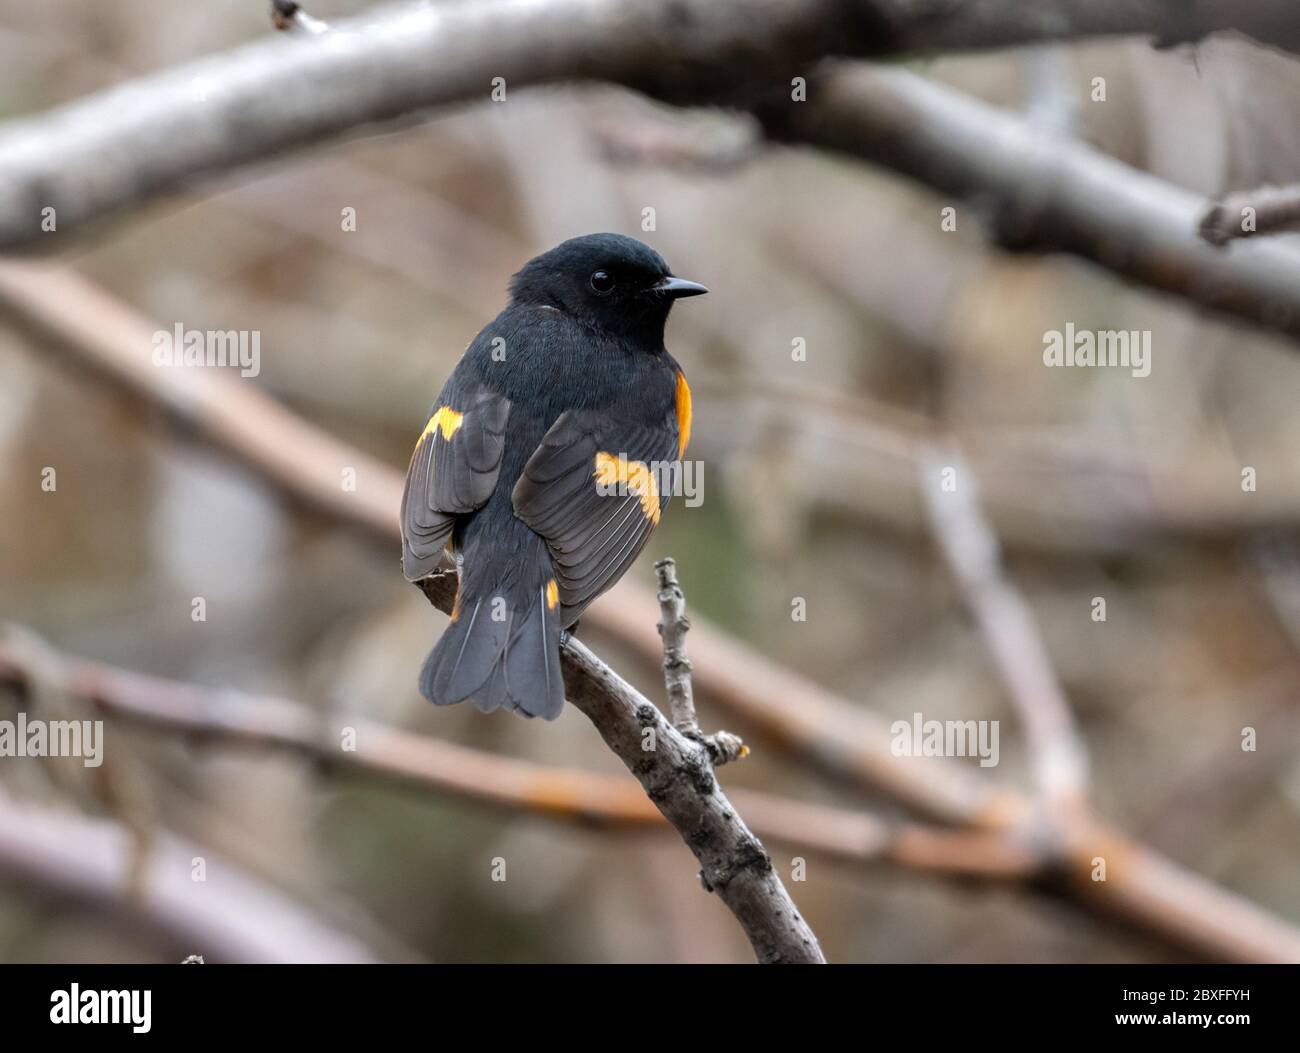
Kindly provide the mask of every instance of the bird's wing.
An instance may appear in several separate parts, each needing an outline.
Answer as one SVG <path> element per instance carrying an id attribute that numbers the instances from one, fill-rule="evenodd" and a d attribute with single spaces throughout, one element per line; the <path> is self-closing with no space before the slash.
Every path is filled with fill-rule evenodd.
<path id="1" fill-rule="evenodd" d="M 435 404 L 413 453 L 407 475 L 402 504 L 403 572 L 412 582 L 431 573 L 437 567 L 444 546 L 454 526 L 456 516 L 476 509 L 486 502 L 497 484 L 504 449 L 506 425 L 511 406 L 509 400 L 478 385 L 461 385 L 453 377 Z"/>
<path id="2" fill-rule="evenodd" d="M 511 494 L 516 515 L 546 540 L 554 565 L 563 625 L 571 625 L 594 598 L 617 581 L 640 552 L 670 498 L 678 448 L 676 429 L 668 419 L 659 428 L 628 424 L 599 411 L 568 411 L 558 417 L 525 467 Z"/>

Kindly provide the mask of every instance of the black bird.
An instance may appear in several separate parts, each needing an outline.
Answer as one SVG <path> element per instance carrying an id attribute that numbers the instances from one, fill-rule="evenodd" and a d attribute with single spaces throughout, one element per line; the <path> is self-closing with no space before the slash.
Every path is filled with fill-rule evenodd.
<path id="1" fill-rule="evenodd" d="M 527 716 L 558 717 L 564 701 L 558 649 L 561 631 L 574 625 L 587 605 L 622 576 L 645 544 L 669 499 L 671 471 L 690 440 L 691 398 L 683 372 L 664 346 L 664 327 L 674 300 L 707 292 L 703 285 L 675 277 L 659 253 L 633 238 L 607 233 L 574 238 L 527 263 L 511 280 L 509 306 L 472 341 L 435 403 L 411 458 L 402 505 L 403 571 L 416 582 L 436 570 L 445 546 L 454 554 L 460 579 L 451 623 L 423 665 L 421 694 L 440 706 L 470 699 L 484 712 L 504 707 Z"/>

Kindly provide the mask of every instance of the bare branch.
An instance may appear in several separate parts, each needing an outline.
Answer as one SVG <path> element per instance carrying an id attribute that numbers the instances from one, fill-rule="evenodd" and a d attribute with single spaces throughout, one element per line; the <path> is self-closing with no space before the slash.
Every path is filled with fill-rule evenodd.
<path id="1" fill-rule="evenodd" d="M 1141 284 L 1294 336 L 1300 336 L 1300 252 L 1282 244 L 1259 241 L 1230 253 L 1220 252 L 1197 236 L 1205 202 L 1201 197 L 1129 167 L 1078 142 L 1045 135 L 1027 121 L 904 70 L 847 65 L 809 85 L 809 105 L 768 107 L 759 113 L 770 136 L 840 151 L 887 168 L 972 204 L 975 215 L 986 219 L 1003 245 L 1022 250 L 1071 252 Z"/>
<path id="2" fill-rule="evenodd" d="M 375 954 L 360 941 L 330 929 L 289 898 L 215 854 L 209 848 L 167 835 L 159 835 L 135 896 L 127 893 L 133 859 L 129 835 L 112 824 L 19 803 L 0 793 L 0 875 L 33 893 L 84 905 L 118 918 L 171 945 L 177 955 L 199 951 L 207 958 L 237 963 L 374 962 Z M 194 859 L 204 859 L 207 879 L 199 885 L 192 878 Z"/>
<path id="3" fill-rule="evenodd" d="M 761 842 L 752 834 L 717 782 L 707 747 L 682 735 L 655 707 L 579 641 L 568 635 L 560 648 L 567 699 L 590 719 L 605 742 L 640 782 L 651 802 L 675 828 L 701 864 L 701 878 L 706 890 L 716 892 L 742 925 L 760 963 L 824 963 L 818 941 L 795 907 Z M 441 574 L 417 583 L 432 604 L 448 614 L 454 606 L 454 574 Z"/>
<path id="4" fill-rule="evenodd" d="M 59 656 L 70 691 L 102 714 L 155 732 L 180 736 L 205 745 L 218 743 L 251 750 L 280 750 L 309 759 L 323 771 L 364 777 L 394 787 L 449 796 L 474 803 L 612 831 L 668 830 L 665 820 L 641 789 L 623 777 L 550 767 L 463 746 L 372 722 L 351 714 L 332 722 L 304 705 L 286 699 L 210 689 L 133 672 L 90 661 Z M 795 852 L 853 866 L 880 861 L 928 872 L 1012 879 L 1032 877 L 1039 866 L 1029 846 L 995 832 L 973 834 L 906 823 L 890 823 L 866 814 L 739 789 L 731 796 L 759 834 L 787 844 Z M 26 695 L 32 687 L 31 659 L 0 639 L 0 683 Z M 353 730 L 352 749 L 340 749 L 343 723 Z"/>
<path id="5" fill-rule="evenodd" d="M 569 636 L 563 648 L 566 697 L 593 721 L 605 742 L 636 777 L 658 809 L 675 828 L 701 864 L 701 879 L 706 889 L 717 893 L 742 925 L 760 963 L 823 963 L 819 942 L 794 905 L 763 846 L 749 830 L 716 781 L 706 749 L 679 733 L 655 708 L 577 640 Z"/>
<path id="6" fill-rule="evenodd" d="M 56 244 L 57 235 L 250 162 L 440 106 L 485 98 L 495 77 L 509 89 L 562 81 L 602 81 L 624 85 L 676 104 L 761 105 L 770 132 L 860 155 L 949 192 L 980 195 L 996 206 L 1003 238 L 1026 247 L 1062 247 L 1150 285 L 1293 334 L 1300 332 L 1300 252 L 1211 255 L 1194 234 L 1201 209 L 1186 194 L 1075 144 L 1067 149 L 1022 121 L 897 71 L 835 77 L 810 91 L 807 103 L 791 103 L 788 84 L 825 56 L 866 57 L 1122 34 L 1147 34 L 1164 43 L 1195 40 L 1215 30 L 1238 29 L 1266 42 L 1300 52 L 1300 26 L 1289 0 L 1205 0 L 1195 5 L 1064 0 L 1040 4 L 1032 18 L 1013 0 L 951 3 L 938 18 L 929 5 L 879 0 L 665 0 L 632 5 L 606 0 L 554 0 L 544 5 L 495 0 L 485 3 L 412 7 L 362 16 L 309 39 L 272 38 L 136 81 L 0 130 L 0 250 L 35 243 Z"/>
<path id="7" fill-rule="evenodd" d="M 934 536 L 1026 728 L 1027 748 L 1038 793 L 1052 823 L 1076 820 L 1085 804 L 1087 761 L 1082 739 L 1030 608 L 1002 568 L 997 538 L 980 511 L 977 480 L 955 446 L 935 444 L 924 453 L 919 466 Z M 941 487 L 941 474 L 945 469 L 953 471 L 955 485 L 950 491 Z"/>
<path id="8" fill-rule="evenodd" d="M 1199 232 L 1202 238 L 1211 244 L 1222 247 L 1232 240 L 1270 234 L 1293 233 L 1300 229 L 1300 184 L 1284 187 L 1264 187 L 1250 191 L 1233 193 L 1210 205 L 1200 221 Z"/>
<path id="9" fill-rule="evenodd" d="M 609 0 L 552 0 L 546 4 L 496 0 L 474 4 L 412 5 L 334 23 L 331 32 L 319 36 L 279 35 L 124 85 L 51 113 L 8 126 L 0 134 L 0 249 L 50 239 L 41 229 L 44 208 L 54 208 L 60 233 L 249 162 L 441 106 L 488 99 L 494 77 L 509 91 L 560 81 L 609 81 L 678 101 L 707 101 L 784 84 L 806 64 L 830 53 L 861 51 L 882 44 L 881 22 L 858 4 L 844 0 L 680 0 L 627 4 Z"/>
<path id="10" fill-rule="evenodd" d="M 695 712 L 691 678 L 692 667 L 685 650 L 685 637 L 691 625 L 686 616 L 684 595 L 676 575 L 676 563 L 671 557 L 655 562 L 659 590 L 657 596 L 661 611 L 658 630 L 663 641 L 665 682 L 673 724 L 683 735 L 705 746 L 714 764 L 721 765 L 746 756 L 750 752 L 737 735 L 724 731 L 706 736 L 702 731 Z"/>
<path id="11" fill-rule="evenodd" d="M 677 580 L 675 560 L 665 557 L 655 563 L 659 591 L 657 596 L 661 612 L 658 630 L 663 641 L 665 683 L 674 726 L 686 736 L 696 738 L 702 736 L 695 710 L 691 679 L 691 664 L 685 653 L 685 638 L 690 626 L 685 614 L 684 594 Z"/>

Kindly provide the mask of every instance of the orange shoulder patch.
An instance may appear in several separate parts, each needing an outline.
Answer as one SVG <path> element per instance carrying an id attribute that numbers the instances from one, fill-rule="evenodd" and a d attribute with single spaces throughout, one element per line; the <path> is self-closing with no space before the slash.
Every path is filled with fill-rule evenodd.
<path id="1" fill-rule="evenodd" d="M 692 410 L 691 393 L 684 374 L 679 370 L 677 374 L 675 397 L 676 416 L 679 433 L 679 458 L 683 455 L 690 439 Z"/>

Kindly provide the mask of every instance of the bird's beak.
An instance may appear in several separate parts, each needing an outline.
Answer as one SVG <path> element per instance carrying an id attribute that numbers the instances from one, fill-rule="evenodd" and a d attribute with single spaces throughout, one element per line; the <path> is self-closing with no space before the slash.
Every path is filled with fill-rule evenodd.
<path id="1" fill-rule="evenodd" d="M 662 279 L 650 287 L 650 291 L 675 299 L 685 297 L 695 296 L 707 293 L 708 289 L 701 284 L 677 277 L 669 276 Z"/>

